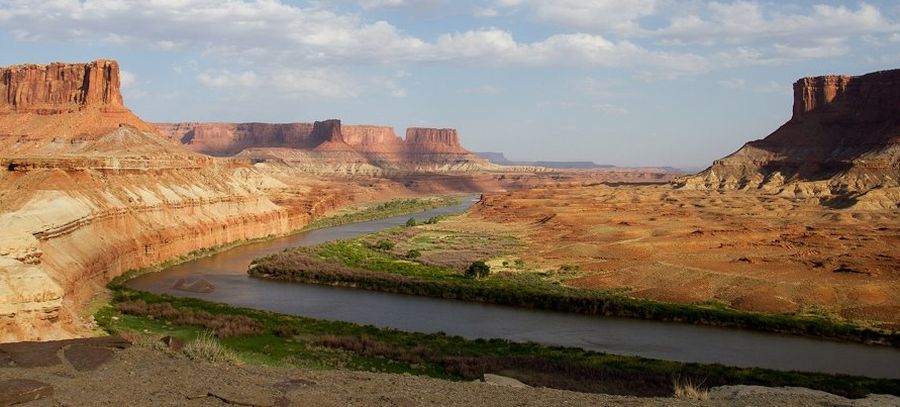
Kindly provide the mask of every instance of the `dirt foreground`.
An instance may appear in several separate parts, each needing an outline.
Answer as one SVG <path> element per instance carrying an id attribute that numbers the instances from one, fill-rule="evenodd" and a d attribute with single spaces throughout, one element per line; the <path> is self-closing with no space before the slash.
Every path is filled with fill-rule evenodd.
<path id="1" fill-rule="evenodd" d="M 25 406 L 81 406 L 104 405 L 153 406 L 160 405 L 185 406 L 344 406 L 351 405 L 384 406 L 540 406 L 558 405 L 579 406 L 685 406 L 689 405 L 708 406 L 731 405 L 756 406 L 788 405 L 803 406 L 865 406 L 892 405 L 900 400 L 890 396 L 870 396 L 864 399 L 851 400 L 821 392 L 802 389 L 776 389 L 748 386 L 714 388 L 708 401 L 691 401 L 663 398 L 643 398 L 580 393 L 542 388 L 519 387 L 514 383 L 496 384 L 480 382 L 454 382 L 419 376 L 347 371 L 328 371 L 210 363 L 193 361 L 178 353 L 145 344 L 132 346 L 116 338 L 107 337 L 57 342 L 2 345 L 0 349 L 0 406 L 26 400 L 15 398 L 17 394 L 31 399 Z M 27 392 L 29 384 L 34 391 Z"/>

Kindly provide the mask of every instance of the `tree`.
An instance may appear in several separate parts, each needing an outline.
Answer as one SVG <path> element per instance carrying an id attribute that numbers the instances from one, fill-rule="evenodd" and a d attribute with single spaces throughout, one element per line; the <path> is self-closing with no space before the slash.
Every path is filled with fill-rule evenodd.
<path id="1" fill-rule="evenodd" d="M 407 220 L 406 225 L 408 227 L 412 227 L 417 225 L 417 222 L 414 217 L 413 219 L 412 217 Z"/>
<path id="2" fill-rule="evenodd" d="M 411 249 L 407 252 L 406 257 L 408 257 L 406 258 L 413 259 L 417 258 L 421 256 L 421 252 L 418 250 L 415 249 Z"/>
<path id="3" fill-rule="evenodd" d="M 485 277 L 490 274 L 490 267 L 483 261 L 475 261 L 466 269 L 465 273 L 466 277 L 472 278 L 476 278 L 476 279 Z"/>

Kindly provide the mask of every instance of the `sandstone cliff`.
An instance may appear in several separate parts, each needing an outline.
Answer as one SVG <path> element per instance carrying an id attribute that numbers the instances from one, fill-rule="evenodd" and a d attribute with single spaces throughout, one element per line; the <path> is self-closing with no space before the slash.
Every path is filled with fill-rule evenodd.
<path id="1" fill-rule="evenodd" d="M 318 144 L 310 138 L 314 125 L 310 123 L 288 123 L 282 124 L 260 123 L 159 123 L 156 125 L 165 137 L 173 141 L 183 144 L 190 150 L 215 156 L 229 156 L 234 155 L 245 149 L 253 147 L 278 147 L 311 148 Z"/>
<path id="2" fill-rule="evenodd" d="M 115 61 L 98 60 L 87 64 L 75 64 L 53 63 L 46 65 L 16 65 L 6 68 L 0 68 L 0 92 L 6 96 L 0 104 L 0 109 L 11 109 L 17 112 L 35 111 L 49 114 L 87 107 L 97 107 L 112 111 L 125 111 L 120 92 L 119 67 Z"/>
<path id="3" fill-rule="evenodd" d="M 364 125 L 344 125 L 338 120 L 332 119 L 313 123 L 268 124 L 254 123 L 165 123 L 157 125 L 167 138 L 181 143 L 193 151 L 218 156 L 238 156 L 257 161 L 278 160 L 309 173 L 339 175 L 381 175 L 399 172 L 463 172 L 497 170 L 496 166 L 481 159 L 462 147 L 455 129 L 409 128 L 404 139 L 397 137 L 392 127 Z"/>
<path id="4" fill-rule="evenodd" d="M 896 191 L 900 181 L 900 69 L 857 76 L 826 76 L 799 79 L 794 85 L 793 115 L 790 120 L 764 139 L 750 142 L 734 153 L 713 163 L 706 171 L 679 181 L 677 185 L 687 188 L 738 189 L 761 189 L 776 193 L 813 197 L 849 204 L 867 200 L 865 194 L 886 195 L 887 200 L 878 205 L 900 205 L 900 195 Z"/>
<path id="5" fill-rule="evenodd" d="M 156 128 L 138 118 L 125 108 L 120 92 L 119 66 L 115 61 L 99 60 L 90 63 L 78 64 L 53 63 L 46 65 L 16 65 L 0 69 L 0 130 L 0 143 L 4 144 L 6 153 L 27 154 L 52 148 L 59 152 L 67 152 L 71 146 L 77 148 L 94 137 L 108 133 L 121 124 L 126 124 L 145 132 L 156 132 Z M 43 137 L 39 135 L 53 135 L 53 137 Z"/>
<path id="6" fill-rule="evenodd" d="M 287 232 L 305 225 L 309 219 L 353 199 L 356 194 L 374 194 L 352 186 L 334 185 L 293 172 L 268 171 L 242 159 L 219 159 L 196 153 L 166 139 L 124 107 L 118 89 L 119 67 L 114 61 L 101 61 L 85 64 L 21 65 L 2 70 L 5 99 L 0 106 L 0 225 L 0 341 L 61 338 L 90 333 L 90 322 L 82 318 L 82 306 L 112 278 L 130 269 L 144 267 L 172 259 L 196 249 Z M 291 133 L 279 136 L 293 142 Z"/>

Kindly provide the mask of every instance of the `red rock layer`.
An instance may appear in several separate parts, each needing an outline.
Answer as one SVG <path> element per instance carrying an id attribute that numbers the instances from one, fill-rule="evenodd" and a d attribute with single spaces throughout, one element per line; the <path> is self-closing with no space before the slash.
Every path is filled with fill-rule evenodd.
<path id="1" fill-rule="evenodd" d="M 409 128 L 405 140 L 397 137 L 392 128 L 385 126 L 353 125 L 343 126 L 338 119 L 309 123 L 274 124 L 254 123 L 237 124 L 229 123 L 196 123 L 156 124 L 168 139 L 182 143 L 193 151 L 219 156 L 239 155 L 256 160 L 276 159 L 300 164 L 306 170 L 319 173 L 376 174 L 387 170 L 455 172 L 485 169 L 490 165 L 462 147 L 456 129 Z M 280 148 L 292 150 L 279 152 L 272 148 Z"/>
<path id="2" fill-rule="evenodd" d="M 31 155 L 64 154 L 81 147 L 84 143 L 106 135 L 121 125 L 128 125 L 141 131 L 157 134 L 155 127 L 141 120 L 124 107 L 120 89 L 120 75 L 118 63 L 108 60 L 100 60 L 88 63 L 54 63 L 46 65 L 17 65 L 0 69 L 0 147 L 0 154 Z"/>
<path id="3" fill-rule="evenodd" d="M 763 187 L 785 192 L 786 185 L 798 182 L 824 182 L 820 187 L 802 187 L 812 194 L 842 194 L 866 191 L 881 187 L 897 187 L 900 179 L 900 70 L 889 70 L 858 76 L 825 76 L 799 79 L 794 85 L 793 117 L 765 139 L 750 142 L 736 152 L 715 162 L 711 167 L 696 176 L 683 179 L 680 185 L 707 188 L 750 188 Z"/>
<path id="4" fill-rule="evenodd" d="M 406 142 L 410 152 L 423 153 L 462 154 L 471 154 L 466 150 L 461 146 L 456 129 L 414 128 L 408 128 L 406 135 Z"/>
<path id="5" fill-rule="evenodd" d="M 401 153 L 405 151 L 405 145 L 403 140 L 396 136 L 392 127 L 382 126 L 358 125 L 347 125 L 342 128 L 343 138 L 346 143 L 352 146 L 357 150 L 362 152 L 385 153 Z"/>
<path id="6" fill-rule="evenodd" d="M 189 149 L 197 152 L 217 156 L 227 156 L 234 155 L 245 149 L 255 147 L 281 147 L 312 148 L 319 144 L 310 138 L 314 125 L 310 123 L 287 123 L 281 124 L 261 123 L 159 123 L 156 125 L 166 138 L 185 145 Z"/>
<path id="7" fill-rule="evenodd" d="M 54 63 L 46 65 L 16 65 L 0 69 L 0 94 L 5 96 L 0 101 L 0 110 L 13 110 L 19 112 L 31 111 L 41 113 L 53 113 L 86 107 L 100 107 L 108 111 L 122 111 L 124 107 L 120 91 L 119 63 L 109 60 L 98 60 L 90 63 L 78 64 Z"/>

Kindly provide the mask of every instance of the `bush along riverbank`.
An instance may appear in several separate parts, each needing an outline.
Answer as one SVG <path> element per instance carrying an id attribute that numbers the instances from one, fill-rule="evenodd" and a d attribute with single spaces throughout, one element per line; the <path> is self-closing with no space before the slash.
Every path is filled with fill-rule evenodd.
<path id="1" fill-rule="evenodd" d="M 98 311 L 94 317 L 103 329 L 162 347 L 159 338 L 168 336 L 186 344 L 181 351 L 190 357 L 228 363 L 244 363 L 330 369 L 337 368 L 423 375 L 452 380 L 474 380 L 490 372 L 512 377 L 531 385 L 587 392 L 642 396 L 670 396 L 674 394 L 673 382 L 701 383 L 704 388 L 723 385 L 797 386 L 821 390 L 849 397 L 862 397 L 871 393 L 900 395 L 900 381 L 849 376 L 776 371 L 761 369 L 663 361 L 635 357 L 619 356 L 581 350 L 499 340 L 472 340 L 441 334 L 410 333 L 342 322 L 326 321 L 234 307 L 188 298 L 177 298 L 141 292 L 120 287 L 114 289 L 112 303 Z"/>
<path id="2" fill-rule="evenodd" d="M 433 297 L 593 315 L 647 319 L 802 335 L 873 344 L 900 346 L 900 334 L 871 329 L 814 316 L 764 314 L 741 311 L 714 304 L 673 304 L 629 297 L 621 293 L 567 287 L 544 280 L 536 273 L 501 273 L 482 278 L 467 277 L 466 272 L 417 262 L 415 256 L 400 257 L 369 243 L 374 237 L 365 237 L 294 249 L 255 260 L 247 272 L 254 277 L 313 284 L 349 287 L 395 293 Z"/>

